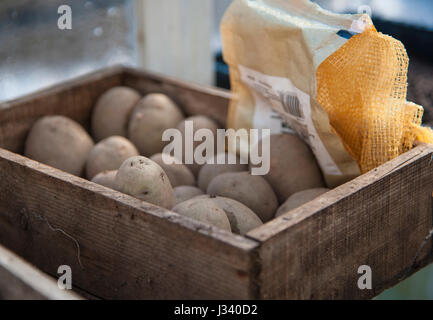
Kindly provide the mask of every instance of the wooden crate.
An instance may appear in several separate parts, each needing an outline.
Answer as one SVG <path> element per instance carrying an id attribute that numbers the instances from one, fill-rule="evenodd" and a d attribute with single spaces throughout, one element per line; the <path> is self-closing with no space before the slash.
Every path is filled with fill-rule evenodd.
<path id="1" fill-rule="evenodd" d="M 103 299 L 280 299 L 371 298 L 433 261 L 432 242 L 423 240 L 432 228 L 433 145 L 422 145 L 392 161 L 326 194 L 310 203 L 268 223 L 244 236 L 233 235 L 47 166 L 21 156 L 26 135 L 34 122 L 43 115 L 60 114 L 70 117 L 88 127 L 91 110 L 98 97 L 110 87 L 127 84 L 143 93 L 156 92 L 166 93 L 179 103 L 188 114 L 206 114 L 224 124 L 230 96 L 228 92 L 199 86 L 122 67 L 117 67 L 91 74 L 0 106 L 0 214 L 0 242 L 51 275 L 56 275 L 59 264 L 72 266 L 74 285 L 82 291 Z M 373 290 L 359 290 L 358 285 L 358 268 L 361 264 L 371 266 L 373 278 Z"/>

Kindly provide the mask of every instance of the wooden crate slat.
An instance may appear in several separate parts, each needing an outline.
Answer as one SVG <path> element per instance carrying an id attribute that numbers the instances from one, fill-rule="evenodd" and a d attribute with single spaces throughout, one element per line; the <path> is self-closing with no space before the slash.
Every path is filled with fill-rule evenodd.
<path id="1" fill-rule="evenodd" d="M 4 150 L 0 150 L 0 172 L 8 172 L 0 180 L 0 242 L 4 244 L 46 272 L 54 275 L 59 265 L 71 265 L 75 285 L 98 297 L 110 299 L 149 299 L 168 298 L 177 299 L 252 298 L 257 291 L 250 281 L 255 273 L 254 262 L 250 254 L 255 250 L 257 242 L 209 227 L 165 210 L 52 168 Z M 62 229 L 61 233 L 52 229 Z"/>
<path id="2" fill-rule="evenodd" d="M 81 300 L 82 298 L 72 291 L 58 289 L 57 281 L 40 271 L 6 248 L 0 245 L 0 300 Z"/>
<path id="3" fill-rule="evenodd" d="M 249 233 L 248 237 L 261 242 L 260 250 L 261 271 L 259 281 L 261 286 L 260 297 L 267 299 L 323 299 L 372 298 L 431 261 L 433 257 L 431 240 L 421 253 L 414 269 L 410 270 L 413 260 L 425 238 L 433 226 L 432 208 L 433 172 L 433 145 L 423 145 L 350 182 L 299 208 Z M 373 280 L 373 290 L 360 290 L 356 284 L 360 276 L 357 272 L 360 265 L 367 265 L 372 268 Z"/>

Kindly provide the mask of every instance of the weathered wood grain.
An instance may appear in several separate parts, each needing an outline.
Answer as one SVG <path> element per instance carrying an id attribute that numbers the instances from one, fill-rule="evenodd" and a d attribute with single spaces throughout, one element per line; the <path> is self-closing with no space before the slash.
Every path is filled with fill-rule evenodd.
<path id="1" fill-rule="evenodd" d="M 4 244 L 47 273 L 54 275 L 59 265 L 70 265 L 73 272 L 74 285 L 98 297 L 109 299 L 175 299 L 252 298 L 257 290 L 251 280 L 256 271 L 251 253 L 257 246 L 257 242 L 215 229 L 117 192 L 92 183 L 4 150 L 0 150 L 0 242 Z"/>
<path id="2" fill-rule="evenodd" d="M 406 276 L 431 261 L 433 255 L 431 241 L 427 243 L 416 264 L 411 268 L 414 259 L 424 239 L 433 226 L 432 213 L 433 167 L 433 145 L 423 145 L 386 164 L 259 228 L 250 232 L 247 237 L 261 242 L 259 257 L 261 265 L 261 270 L 259 275 L 260 297 L 266 299 L 339 299 L 372 298 L 387 288 L 401 281 Z M 369 265 L 373 270 L 373 290 L 360 290 L 356 284 L 360 276 L 357 272 L 360 265 Z"/>
<path id="3" fill-rule="evenodd" d="M 79 300 L 83 298 L 71 291 L 58 289 L 57 281 L 40 271 L 4 247 L 0 246 L 0 300 Z"/>

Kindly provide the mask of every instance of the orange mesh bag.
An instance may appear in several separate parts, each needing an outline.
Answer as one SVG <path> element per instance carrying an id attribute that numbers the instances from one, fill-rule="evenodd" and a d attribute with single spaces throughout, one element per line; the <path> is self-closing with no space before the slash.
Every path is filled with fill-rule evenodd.
<path id="1" fill-rule="evenodd" d="M 309 144 L 317 159 L 329 187 L 335 187 L 394 158 L 413 147 L 416 141 L 433 143 L 433 133 L 431 129 L 421 127 L 423 108 L 406 100 L 407 86 L 408 56 L 402 43 L 390 37 L 377 32 L 367 15 L 346 15 L 332 13 L 307 0 L 234 0 L 224 16 L 221 26 L 224 60 L 228 63 L 233 96 L 227 121 L 228 127 L 236 129 L 244 128 L 271 129 L 271 134 L 292 133 L 296 134 Z"/>
<path id="2" fill-rule="evenodd" d="M 391 37 L 377 32 L 374 27 L 370 27 L 362 33 L 353 37 L 344 45 L 321 64 L 317 71 L 317 100 L 328 113 L 331 126 L 342 140 L 346 148 L 359 164 L 362 172 L 366 172 L 394 158 L 412 148 L 416 140 L 423 142 L 433 142 L 433 135 L 431 130 L 420 126 L 424 108 L 406 101 L 407 87 L 408 56 L 402 43 Z"/>

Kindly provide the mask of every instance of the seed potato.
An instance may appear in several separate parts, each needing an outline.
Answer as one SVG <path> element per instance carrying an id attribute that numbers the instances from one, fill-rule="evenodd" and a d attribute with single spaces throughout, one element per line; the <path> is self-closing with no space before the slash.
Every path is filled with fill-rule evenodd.
<path id="1" fill-rule="evenodd" d="M 210 199 L 198 199 L 194 198 L 176 205 L 172 210 L 179 214 L 196 220 L 216 227 L 220 229 L 225 230 L 231 232 L 231 228 L 229 220 L 226 214 L 223 209 L 218 206 L 215 202 Z"/>
<path id="2" fill-rule="evenodd" d="M 110 171 L 105 171 L 98 174 L 91 180 L 93 182 L 114 190 L 117 190 L 115 180 L 117 174 L 117 170 L 114 170 Z"/>
<path id="3" fill-rule="evenodd" d="M 325 187 L 322 175 L 316 160 L 308 145 L 304 143 L 301 139 L 294 135 L 288 134 L 280 134 L 270 136 L 270 170 L 268 174 L 264 176 L 274 190 L 278 197 L 280 203 L 283 203 L 288 197 L 297 192 L 309 189 Z M 261 155 L 261 143 L 257 147 Z"/>
<path id="4" fill-rule="evenodd" d="M 175 204 L 176 205 L 180 203 L 184 202 L 193 198 L 200 195 L 204 195 L 203 191 L 200 189 L 196 187 L 187 185 L 188 186 L 179 186 L 174 188 Z"/>
<path id="5" fill-rule="evenodd" d="M 196 183 L 195 178 L 192 172 L 185 165 L 181 164 L 166 164 L 163 160 L 163 155 L 160 153 L 153 155 L 150 159 L 155 162 L 164 170 L 168 177 L 173 187 L 184 186 L 194 186 Z M 168 155 L 165 155 L 173 161 L 176 159 L 172 157 Z"/>
<path id="6" fill-rule="evenodd" d="M 212 164 L 210 161 L 201 168 L 198 177 L 198 185 L 202 190 L 206 191 L 208 186 L 212 179 L 224 173 L 233 172 L 237 172 L 248 171 L 248 165 L 244 164 L 240 164 L 240 159 L 236 155 L 227 153 L 222 153 L 215 155 L 212 160 Z M 237 164 L 229 164 L 229 160 L 236 163 Z M 220 162 L 225 164 L 217 164 Z"/>
<path id="7" fill-rule="evenodd" d="M 208 129 L 212 132 L 214 140 L 214 147 L 215 145 L 214 153 L 216 153 L 217 141 L 217 130 L 219 127 L 217 123 L 213 120 L 208 117 L 199 115 L 200 116 L 193 116 L 186 119 L 177 125 L 177 129 L 182 133 L 183 141 L 185 143 L 185 137 L 186 121 L 192 121 L 193 127 L 193 134 L 195 135 L 196 132 L 201 129 Z M 185 164 L 193 173 L 197 177 L 200 170 L 203 165 L 199 164 L 195 162 L 192 164 Z M 197 150 L 196 149 L 202 142 L 198 141 L 194 141 L 193 146 L 193 151 Z M 185 163 L 185 144 L 183 144 L 183 163 Z"/>
<path id="8" fill-rule="evenodd" d="M 167 175 L 159 165 L 145 157 L 137 156 L 128 159 L 122 164 L 117 173 L 115 181 L 117 189 L 122 192 L 140 199 L 167 209 L 171 209 L 174 204 L 174 192 Z"/>
<path id="9" fill-rule="evenodd" d="M 244 235 L 250 231 L 264 224 L 259 217 L 249 208 L 243 204 L 239 202 L 232 199 L 221 197 L 212 197 L 208 195 L 204 195 L 202 196 L 198 196 L 193 199 L 209 199 L 216 203 L 220 208 L 224 210 L 229 220 L 231 226 L 232 232 L 237 234 Z"/>
<path id="10" fill-rule="evenodd" d="M 128 133 L 130 139 L 138 149 L 141 154 L 147 157 L 162 152 L 167 143 L 161 140 L 165 130 L 176 127 L 184 118 L 183 114 L 179 107 L 167 96 L 163 94 L 155 94 L 146 95 L 137 105 L 134 109 L 130 119 Z"/>
<path id="11" fill-rule="evenodd" d="M 131 112 L 142 96 L 135 90 L 131 88 L 121 86 L 119 87 L 115 87 L 105 92 L 98 100 L 93 110 L 92 119 L 92 133 L 96 141 L 100 141 L 111 136 L 120 136 L 127 137 L 127 130 L 129 119 Z"/>
<path id="12" fill-rule="evenodd" d="M 26 141 L 24 155 L 32 159 L 72 174 L 81 176 L 83 172 L 88 154 L 94 145 L 92 139 L 80 124 L 70 119 L 63 116 L 46 116 L 41 118 L 34 124 L 29 133 Z"/>
<path id="13" fill-rule="evenodd" d="M 321 188 L 314 188 L 316 189 L 311 189 L 298 192 L 289 197 L 284 203 L 278 210 L 275 217 L 278 217 L 313 200 L 317 198 L 331 189 Z"/>
<path id="14" fill-rule="evenodd" d="M 278 201 L 276 195 L 267 181 L 262 176 L 254 176 L 247 172 L 229 172 L 215 177 L 210 183 L 207 189 L 207 194 L 214 196 L 226 197 L 235 200 L 244 204 L 259 216 L 262 221 L 266 222 L 272 219 L 278 207 Z"/>
<path id="15" fill-rule="evenodd" d="M 125 160 L 134 156 L 138 156 L 139 155 L 138 151 L 132 143 L 124 137 L 118 136 L 113 136 L 103 140 L 94 146 L 90 152 L 86 164 L 87 179 L 91 179 L 99 173 L 104 171 L 117 170 Z"/>

